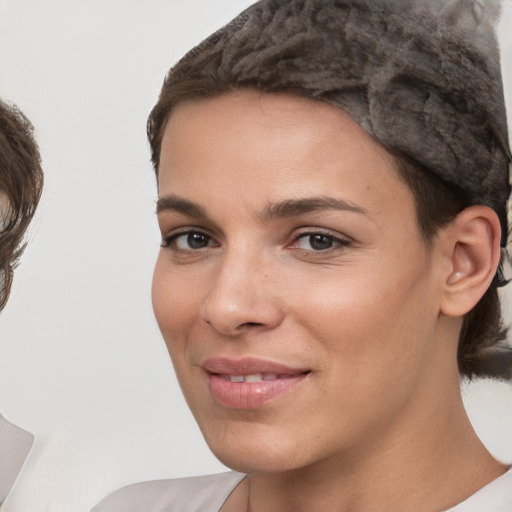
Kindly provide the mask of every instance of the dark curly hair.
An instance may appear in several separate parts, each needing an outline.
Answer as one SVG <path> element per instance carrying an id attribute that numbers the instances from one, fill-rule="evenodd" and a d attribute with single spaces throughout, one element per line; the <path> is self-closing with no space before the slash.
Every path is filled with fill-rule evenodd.
<path id="1" fill-rule="evenodd" d="M 154 168 L 157 174 L 164 129 L 173 109 L 180 102 L 219 95 L 243 87 L 257 88 L 266 92 L 287 91 L 315 100 L 325 101 L 348 112 L 355 121 L 394 155 L 399 175 L 410 188 L 416 200 L 419 227 L 427 243 L 431 242 L 440 227 L 447 224 L 466 207 L 477 204 L 488 205 L 498 214 L 502 228 L 502 246 L 506 244 L 508 232 L 506 203 L 509 195 L 508 167 L 510 160 L 499 57 L 493 29 L 498 6 L 494 0 L 487 0 L 485 9 L 479 0 L 458 1 L 454 0 L 380 0 L 263 0 L 255 4 L 189 52 L 168 72 L 159 97 L 148 119 L 148 133 Z M 512 379 L 512 350 L 503 343 L 507 331 L 503 326 L 498 288 L 505 283 L 501 263 L 492 284 L 475 308 L 465 317 L 460 337 L 458 359 L 460 373 L 468 377 L 486 376 Z"/>
<path id="2" fill-rule="evenodd" d="M 34 130 L 32 124 L 16 106 L 8 104 L 0 100 L 0 310 L 4 307 L 8 299 L 13 278 L 13 272 L 25 247 L 24 235 L 37 207 L 41 195 L 43 183 L 43 175 L 39 150 L 33 135 Z"/>

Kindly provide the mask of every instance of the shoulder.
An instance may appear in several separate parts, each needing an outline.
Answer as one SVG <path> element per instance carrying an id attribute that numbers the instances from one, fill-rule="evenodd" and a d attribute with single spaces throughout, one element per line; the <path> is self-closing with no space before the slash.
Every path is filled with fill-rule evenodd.
<path id="1" fill-rule="evenodd" d="M 9 422 L 0 414 L 0 505 L 8 494 L 18 475 L 27 457 L 32 445 L 34 439 L 33 435 Z"/>
<path id="2" fill-rule="evenodd" d="M 213 475 L 166 480 L 159 480 L 133 484 L 114 492 L 99 503 L 91 512 L 180 512 L 217 512 L 232 491 L 245 476 L 239 473 L 230 472 Z"/>
<path id="3" fill-rule="evenodd" d="M 450 509 L 446 512 L 479 512 L 483 511 L 490 512 L 508 512 L 512 511 L 512 468 L 500 477 L 488 484 L 466 500 L 458 505 Z"/>
<path id="4" fill-rule="evenodd" d="M 9 447 L 12 449 L 17 448 L 27 453 L 32 445 L 34 437 L 32 434 L 11 423 L 0 414 L 0 438 L 2 441 L 2 447 L 8 448 Z"/>

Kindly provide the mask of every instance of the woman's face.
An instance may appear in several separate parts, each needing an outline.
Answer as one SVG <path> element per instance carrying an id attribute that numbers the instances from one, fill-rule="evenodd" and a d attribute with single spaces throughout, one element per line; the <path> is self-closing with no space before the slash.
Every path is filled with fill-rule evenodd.
<path id="1" fill-rule="evenodd" d="M 227 465 L 242 471 L 281 471 L 304 467 L 342 455 L 349 457 L 395 437 L 400 430 L 424 420 L 421 411 L 437 388 L 442 388 L 448 366 L 454 364 L 454 347 L 439 343 L 440 263 L 435 248 L 428 251 L 418 229 L 412 193 L 398 176 L 391 156 L 338 108 L 287 94 L 267 94 L 245 89 L 215 98 L 180 104 L 173 113 L 165 131 L 160 164 L 158 217 L 163 243 L 153 277 L 153 306 L 185 397 L 212 451 Z"/>

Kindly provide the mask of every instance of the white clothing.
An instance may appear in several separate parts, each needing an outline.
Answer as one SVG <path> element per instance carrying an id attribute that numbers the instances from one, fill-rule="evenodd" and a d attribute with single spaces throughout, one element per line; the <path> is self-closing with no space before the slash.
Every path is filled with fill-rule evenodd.
<path id="1" fill-rule="evenodd" d="M 12 424 L 0 415 L 0 505 L 4 502 L 29 452 L 33 442 L 33 435 L 26 431 Z"/>
<path id="2" fill-rule="evenodd" d="M 145 482 L 131 485 L 114 492 L 94 508 L 92 512 L 218 512 L 229 496 L 246 475 L 232 472 L 206 476 Z M 463 502 L 444 512 L 512 512 L 512 468 L 509 471 L 484 487 Z"/>

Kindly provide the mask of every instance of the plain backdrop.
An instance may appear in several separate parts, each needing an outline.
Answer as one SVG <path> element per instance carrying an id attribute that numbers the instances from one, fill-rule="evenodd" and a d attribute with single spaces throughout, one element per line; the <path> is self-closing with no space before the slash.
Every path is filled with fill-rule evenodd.
<path id="1" fill-rule="evenodd" d="M 17 103 L 34 122 L 43 157 L 46 180 L 42 202 L 30 235 L 30 243 L 14 281 L 11 300 L 0 317 L 0 406 L 5 417 L 35 434 L 35 445 L 5 506 L 6 512 L 85 512 L 110 491 L 136 481 L 217 472 L 225 469 L 209 452 L 181 396 L 151 310 L 150 291 L 152 268 L 160 245 L 154 212 L 156 191 L 145 134 L 145 123 L 167 69 L 187 50 L 252 2 L 248 0 L 0 0 L 0 96 Z M 503 460 L 512 462 L 512 386 L 502 383 L 482 382 L 465 387 L 466 402 L 476 429 L 493 453 Z M 512 37 L 502 26 L 501 43 L 509 48 L 504 57 L 507 102 L 512 103 Z M 508 26 L 512 25 L 511 1 L 505 0 L 510 14 Z"/>

